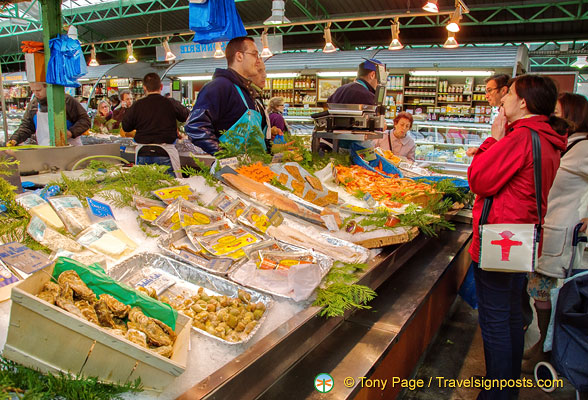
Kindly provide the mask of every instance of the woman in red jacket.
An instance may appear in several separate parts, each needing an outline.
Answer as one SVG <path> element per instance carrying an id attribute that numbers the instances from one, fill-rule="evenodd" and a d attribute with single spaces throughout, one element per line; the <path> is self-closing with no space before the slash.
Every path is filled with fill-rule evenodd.
<path id="1" fill-rule="evenodd" d="M 488 218 L 488 224 L 509 223 L 538 223 L 534 181 L 531 128 L 539 134 L 541 144 L 542 202 L 542 219 L 546 212 L 547 197 L 559 165 L 560 154 L 566 147 L 565 130 L 567 126 L 563 120 L 552 116 L 557 99 L 557 90 L 553 81 L 547 77 L 535 75 L 523 75 L 512 80 L 508 92 L 502 100 L 502 107 L 498 116 L 499 122 L 492 127 L 492 136 L 486 139 L 477 152 L 468 171 L 468 178 L 471 189 L 476 195 L 473 211 L 473 238 L 469 251 L 473 261 L 479 308 L 479 321 L 483 337 L 487 379 L 516 379 L 520 377 L 524 340 L 521 304 L 521 293 L 525 280 L 525 273 L 490 272 L 479 269 L 479 236 L 478 225 L 485 198 L 493 195 L 493 202 Z M 479 399 L 509 399 L 519 393 L 517 388 L 493 389 L 480 392 Z"/>

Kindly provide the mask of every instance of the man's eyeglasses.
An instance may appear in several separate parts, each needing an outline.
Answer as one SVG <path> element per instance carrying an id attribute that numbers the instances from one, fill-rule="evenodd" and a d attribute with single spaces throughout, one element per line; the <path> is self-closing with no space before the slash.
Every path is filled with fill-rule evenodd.
<path id="1" fill-rule="evenodd" d="M 495 88 L 485 89 L 485 93 L 488 94 L 492 93 L 494 91 L 501 89 L 501 87 L 497 87 Z"/>
<path id="2" fill-rule="evenodd" d="M 257 52 L 251 52 L 241 51 L 242 53 L 247 54 L 253 55 L 254 57 L 260 59 L 261 57 L 260 53 L 256 51 Z"/>

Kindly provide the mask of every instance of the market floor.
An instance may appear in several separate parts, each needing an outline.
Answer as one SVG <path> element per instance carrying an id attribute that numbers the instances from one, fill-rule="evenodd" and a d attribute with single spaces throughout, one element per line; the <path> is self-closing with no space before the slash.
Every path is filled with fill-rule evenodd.
<path id="1" fill-rule="evenodd" d="M 478 314 L 464 301 L 459 296 L 452 307 L 448 316 L 441 327 L 435 340 L 431 343 L 425 356 L 417 370 L 415 378 L 428 382 L 430 377 L 440 377 L 464 379 L 468 379 L 473 376 L 483 376 L 485 372 L 483 348 L 481 335 L 477 320 Z M 399 398 L 405 400 L 438 400 L 442 399 L 459 400 L 465 400 L 476 399 L 479 389 L 451 388 L 441 388 L 431 389 L 425 388 L 412 391 L 406 390 Z M 531 389 L 521 389 L 519 400 L 567 400 L 575 399 L 575 391 L 569 382 L 564 379 L 564 388 L 557 389 L 551 394 L 546 393 L 537 388 Z M 527 333 L 526 340 L 526 347 L 534 344 L 538 338 L 538 329 L 534 323 Z M 532 378 L 531 374 L 523 376 Z"/>

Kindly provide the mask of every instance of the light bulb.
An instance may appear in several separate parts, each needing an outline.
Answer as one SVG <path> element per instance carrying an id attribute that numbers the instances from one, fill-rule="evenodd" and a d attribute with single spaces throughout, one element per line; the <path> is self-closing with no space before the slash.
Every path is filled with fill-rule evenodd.
<path id="1" fill-rule="evenodd" d="M 128 55 L 126 63 L 132 64 L 130 63 L 136 63 L 137 61 L 133 54 L 133 46 L 131 41 L 129 39 L 127 47 L 127 51 Z"/>
<path id="2" fill-rule="evenodd" d="M 395 18 L 395 20 L 391 27 L 392 36 L 392 40 L 388 48 L 390 50 L 399 50 L 403 48 L 404 47 L 400 41 L 399 38 L 399 25 L 398 18 Z"/>
<path id="3" fill-rule="evenodd" d="M 587 56 L 578 56 L 576 60 L 570 65 L 572 66 L 580 69 L 584 67 L 588 66 Z"/>
<path id="4" fill-rule="evenodd" d="M 96 67 L 94 66 L 99 66 L 99 64 L 96 57 L 95 47 L 92 43 L 91 52 L 91 54 L 90 61 L 88 65 L 89 66 Z"/>
<path id="5" fill-rule="evenodd" d="M 458 5 L 451 17 L 448 24 L 446 28 L 449 32 L 453 32 L 455 33 L 460 31 L 459 21 L 461 20 L 462 15 L 461 6 Z"/>
<path id="6" fill-rule="evenodd" d="M 434 13 L 438 13 L 439 12 L 437 2 L 437 0 L 428 0 L 426 4 L 423 6 L 423 10 Z"/>
<path id="7" fill-rule="evenodd" d="M 166 38 L 163 42 L 163 46 L 166 53 L 165 57 L 165 61 L 171 61 L 175 59 L 176 59 L 176 57 L 171 50 L 169 46 L 168 39 Z"/>
<path id="8" fill-rule="evenodd" d="M 225 54 L 223 50 L 222 51 L 221 43 L 219 42 L 215 42 L 215 51 L 213 55 L 214 58 L 221 58 L 225 57 Z"/>
<path id="9" fill-rule="evenodd" d="M 393 39 L 388 48 L 390 50 L 400 50 L 404 47 L 399 40 L 395 38 L 396 39 Z"/>
<path id="10" fill-rule="evenodd" d="M 443 46 L 445 48 L 457 48 L 459 45 L 455 38 L 454 34 L 453 33 L 449 33 L 448 39 L 446 41 Z"/>
<path id="11" fill-rule="evenodd" d="M 331 23 L 329 22 L 326 27 L 324 33 L 325 41 L 325 45 L 322 52 L 329 53 L 337 51 L 337 49 L 332 42 L 330 27 Z"/>

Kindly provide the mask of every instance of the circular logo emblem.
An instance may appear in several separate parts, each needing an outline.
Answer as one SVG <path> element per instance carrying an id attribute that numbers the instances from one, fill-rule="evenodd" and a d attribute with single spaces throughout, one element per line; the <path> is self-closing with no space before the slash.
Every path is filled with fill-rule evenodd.
<path id="1" fill-rule="evenodd" d="M 330 375 L 326 373 L 321 373 L 315 377 L 314 382 L 314 386 L 317 391 L 321 393 L 325 393 L 329 392 L 333 389 L 334 385 L 334 381 L 331 375 Z"/>

